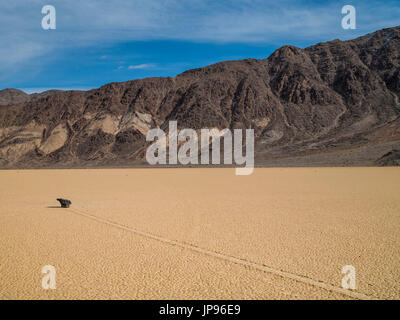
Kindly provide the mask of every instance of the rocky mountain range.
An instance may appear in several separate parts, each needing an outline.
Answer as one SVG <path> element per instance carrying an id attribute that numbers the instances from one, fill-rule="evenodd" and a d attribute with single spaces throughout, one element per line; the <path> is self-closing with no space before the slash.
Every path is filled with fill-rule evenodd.
<path id="1" fill-rule="evenodd" d="M 59 167 L 103 167 L 136 166 L 146 164 L 144 157 L 147 145 L 145 138 L 148 129 L 156 127 L 167 129 L 169 120 L 178 120 L 178 128 L 230 128 L 253 128 L 255 132 L 255 153 L 256 165 L 263 166 L 354 165 L 399 165 L 400 154 L 400 26 L 381 30 L 350 41 L 333 40 L 302 49 L 292 46 L 285 46 L 278 49 L 266 59 L 251 59 L 223 62 L 202 68 L 187 71 L 175 77 L 152 78 L 107 84 L 97 89 L 86 91 L 52 91 L 30 95 L 14 89 L 0 90 L 0 168 Z"/>

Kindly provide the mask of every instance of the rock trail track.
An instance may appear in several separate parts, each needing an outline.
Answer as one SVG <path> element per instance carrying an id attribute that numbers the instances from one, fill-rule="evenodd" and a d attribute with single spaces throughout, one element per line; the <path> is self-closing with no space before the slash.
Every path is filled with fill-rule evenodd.
<path id="1" fill-rule="evenodd" d="M 131 232 L 146 238 L 161 242 L 168 245 L 176 246 L 202 254 L 214 258 L 220 259 L 254 269 L 260 271 L 270 273 L 281 277 L 290 279 L 344 295 L 355 299 L 366 300 L 374 300 L 378 298 L 370 296 L 353 290 L 349 290 L 334 286 L 330 284 L 299 275 L 287 272 L 257 263 L 249 261 L 236 257 L 213 251 L 190 244 L 166 238 L 146 232 L 141 231 L 134 228 L 130 227 L 89 214 L 75 208 L 69 208 L 73 213 L 103 224 L 104 224 L 130 232 Z"/>

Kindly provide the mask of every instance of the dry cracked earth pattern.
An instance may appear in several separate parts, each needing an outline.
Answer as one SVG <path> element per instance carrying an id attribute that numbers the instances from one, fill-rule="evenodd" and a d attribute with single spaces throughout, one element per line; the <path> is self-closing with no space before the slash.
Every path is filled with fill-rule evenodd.
<path id="1" fill-rule="evenodd" d="M 51 91 L 28 95 L 16 89 L 0 90 L 0 169 L 0 193 L 0 299 L 7 299 L 386 299 L 400 299 L 400 197 L 400 171 L 397 167 L 400 163 L 400 26 L 378 31 L 350 41 L 333 40 L 303 49 L 287 46 L 280 48 L 267 58 L 223 62 L 168 78 L 152 78 L 110 84 L 88 91 Z M 170 120 L 177 120 L 179 128 L 255 129 L 255 170 L 251 176 L 236 176 L 233 168 L 132 168 L 146 165 L 144 154 L 148 144 L 144 139 L 149 129 L 159 127 L 166 131 Z M 342 266 L 351 265 L 356 268 L 356 290 L 341 290 Z M 41 270 L 47 264 L 56 268 L 56 290 L 43 290 Z M 57 197 L 73 200 L 70 209 L 58 208 Z"/>
<path id="2" fill-rule="evenodd" d="M 396 168 L 256 168 L 252 176 L 236 176 L 233 169 L 178 169 L 5 170 L 0 172 L 0 250 L 0 298 L 5 299 L 207 299 L 400 299 L 400 234 L 400 199 L 398 195 L 400 184 L 400 171 Z M 356 290 L 341 291 L 342 269 L 346 264 L 356 267 Z M 56 267 L 56 290 L 43 290 L 41 270 L 46 264 Z M 70 209 L 61 209 L 56 199 L 60 194 L 73 201 Z"/>

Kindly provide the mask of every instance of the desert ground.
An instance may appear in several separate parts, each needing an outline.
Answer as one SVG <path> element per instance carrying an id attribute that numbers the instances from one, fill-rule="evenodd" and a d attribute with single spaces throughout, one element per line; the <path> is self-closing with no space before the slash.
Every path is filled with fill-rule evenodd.
<path id="1" fill-rule="evenodd" d="M 234 168 L 118 169 L 6 170 L 0 172 L 0 299 L 400 299 L 400 168 L 356 168 L 256 168 L 251 176 L 235 176 Z M 353 265 L 356 271 L 356 290 L 341 289 L 342 269 L 344 265 Z M 50 264 L 56 269 L 56 289 L 43 290 L 41 268 Z M 70 199 L 73 205 L 67 209 L 58 208 L 58 197 Z"/>

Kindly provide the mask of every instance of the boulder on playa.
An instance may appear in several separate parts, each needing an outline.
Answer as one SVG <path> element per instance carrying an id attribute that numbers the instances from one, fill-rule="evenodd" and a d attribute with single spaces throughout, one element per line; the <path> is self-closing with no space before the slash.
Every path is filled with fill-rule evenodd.
<path id="1" fill-rule="evenodd" d="M 71 201 L 66 199 L 59 198 L 56 200 L 60 202 L 62 208 L 69 208 L 70 204 L 71 206 Z"/>

